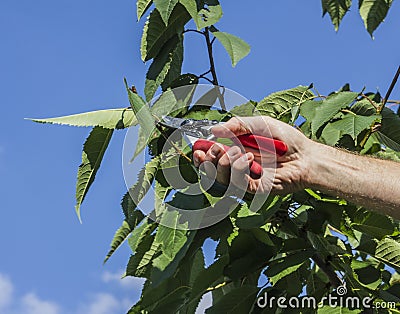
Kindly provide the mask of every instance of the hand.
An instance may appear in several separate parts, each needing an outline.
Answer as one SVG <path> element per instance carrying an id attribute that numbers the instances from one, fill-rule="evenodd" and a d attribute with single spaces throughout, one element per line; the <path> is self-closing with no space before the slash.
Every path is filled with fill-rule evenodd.
<path id="1" fill-rule="evenodd" d="M 231 138 L 239 135 L 252 133 L 252 134 L 265 136 L 283 141 L 288 145 L 288 150 L 286 154 L 282 156 L 273 156 L 250 149 L 246 148 L 246 154 L 242 155 L 241 149 L 237 146 L 233 146 L 225 153 L 221 145 L 217 143 L 210 148 L 207 153 L 198 150 L 193 153 L 194 161 L 196 168 L 203 164 L 205 172 L 211 177 L 216 168 L 216 180 L 225 185 L 232 184 L 251 193 L 261 192 L 262 193 L 271 192 L 277 194 L 285 194 L 294 192 L 303 189 L 307 186 L 309 169 L 312 161 L 311 159 L 313 148 L 317 144 L 306 137 L 299 131 L 287 124 L 272 118 L 264 116 L 258 116 L 256 117 L 250 117 L 232 118 L 225 124 L 213 127 L 212 132 L 217 137 Z M 252 179 L 249 175 L 249 166 L 254 160 L 263 165 L 263 176 L 259 179 Z"/>

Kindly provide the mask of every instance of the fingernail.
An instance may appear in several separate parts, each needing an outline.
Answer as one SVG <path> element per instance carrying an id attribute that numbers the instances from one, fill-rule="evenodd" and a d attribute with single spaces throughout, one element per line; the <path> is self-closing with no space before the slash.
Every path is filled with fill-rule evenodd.
<path id="1" fill-rule="evenodd" d="M 195 155 L 193 155 L 193 160 L 196 166 L 199 162 L 199 160 L 197 156 Z"/>
<path id="2" fill-rule="evenodd" d="M 251 160 L 252 156 L 252 154 L 251 153 L 247 153 L 243 155 L 242 158 L 244 161 L 248 161 Z"/>

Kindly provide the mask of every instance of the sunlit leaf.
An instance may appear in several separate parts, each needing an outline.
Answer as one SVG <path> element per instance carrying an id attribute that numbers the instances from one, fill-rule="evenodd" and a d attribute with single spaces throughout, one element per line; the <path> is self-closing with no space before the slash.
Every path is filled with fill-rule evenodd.
<path id="1" fill-rule="evenodd" d="M 115 109 L 100 110 L 65 116 L 52 118 L 35 119 L 27 119 L 40 123 L 46 123 L 53 124 L 74 126 L 81 127 L 90 127 L 100 126 L 104 128 L 111 129 L 120 129 L 128 127 L 137 124 L 136 118 L 134 114 L 130 108 L 121 108 Z"/>
<path id="2" fill-rule="evenodd" d="M 362 18 L 364 22 L 365 27 L 371 36 L 377 28 L 384 20 L 390 8 L 393 1 L 391 0 L 359 0 L 359 11 Z"/>
<path id="3" fill-rule="evenodd" d="M 244 41 L 238 37 L 228 33 L 224 32 L 217 31 L 212 33 L 223 46 L 231 58 L 232 66 L 235 67 L 238 62 L 250 53 L 250 46 Z"/>
<path id="4" fill-rule="evenodd" d="M 97 172 L 99 168 L 105 152 L 108 146 L 112 136 L 113 130 L 100 127 L 94 127 L 85 142 L 83 147 L 82 158 L 82 162 L 78 170 L 76 189 L 76 202 L 75 209 L 79 220 L 81 220 L 80 213 L 80 207 L 89 189 L 95 178 Z"/>
<path id="5" fill-rule="evenodd" d="M 336 31 L 338 31 L 338 30 L 340 23 L 352 4 L 352 0 L 322 0 L 323 16 L 324 14 L 329 13 L 331 19 Z"/>

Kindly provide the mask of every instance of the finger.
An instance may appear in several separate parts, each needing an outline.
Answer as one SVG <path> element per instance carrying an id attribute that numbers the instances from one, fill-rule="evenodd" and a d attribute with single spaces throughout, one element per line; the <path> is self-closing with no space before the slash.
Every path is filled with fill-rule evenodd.
<path id="1" fill-rule="evenodd" d="M 205 157 L 206 153 L 200 150 L 197 150 L 193 152 L 193 160 L 195 167 L 199 167 L 200 164 L 204 162 Z"/>
<path id="2" fill-rule="evenodd" d="M 233 163 L 231 169 L 231 183 L 237 187 L 244 190 L 247 190 L 249 183 L 250 176 L 249 175 L 250 170 L 249 169 L 251 163 L 254 159 L 254 155 L 250 153 L 246 153 L 239 158 L 235 161 Z"/>
<path id="3" fill-rule="evenodd" d="M 205 154 L 205 156 L 202 164 L 201 165 L 201 170 L 205 171 L 206 175 L 209 177 L 214 179 L 216 177 L 216 173 L 217 169 L 216 168 L 218 161 L 225 153 L 225 151 L 222 144 L 216 143 L 215 142 Z"/>
<path id="4" fill-rule="evenodd" d="M 230 180 L 231 166 L 241 155 L 241 151 L 239 147 L 235 146 L 232 146 L 219 160 L 218 159 L 216 180 L 221 183 L 225 185 L 229 185 Z"/>
<path id="5" fill-rule="evenodd" d="M 250 130 L 242 120 L 235 117 L 233 118 L 232 118 L 227 122 L 222 125 L 218 125 L 213 127 L 212 129 L 212 133 L 217 137 L 231 138 L 240 135 L 251 133 Z"/>

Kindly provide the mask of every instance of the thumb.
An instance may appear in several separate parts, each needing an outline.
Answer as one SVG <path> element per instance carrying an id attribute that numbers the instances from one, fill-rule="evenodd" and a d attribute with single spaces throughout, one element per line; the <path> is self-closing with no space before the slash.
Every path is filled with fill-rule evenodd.
<path id="1" fill-rule="evenodd" d="M 243 121 L 239 120 L 238 118 L 234 117 L 225 123 L 221 125 L 214 126 L 212 129 L 212 133 L 217 137 L 227 138 L 231 138 L 237 136 L 251 133 L 251 132 L 246 126 Z"/>

